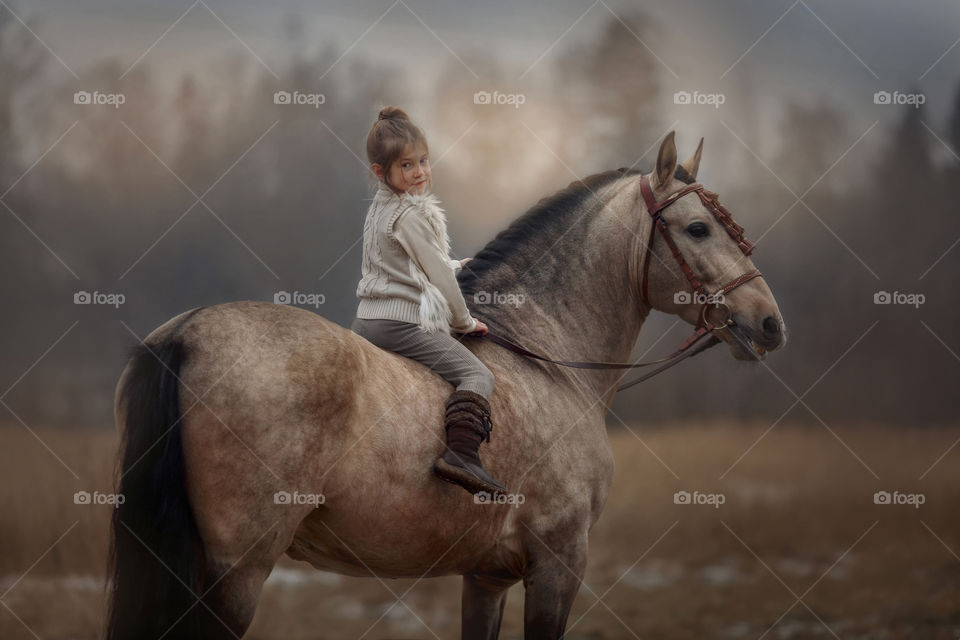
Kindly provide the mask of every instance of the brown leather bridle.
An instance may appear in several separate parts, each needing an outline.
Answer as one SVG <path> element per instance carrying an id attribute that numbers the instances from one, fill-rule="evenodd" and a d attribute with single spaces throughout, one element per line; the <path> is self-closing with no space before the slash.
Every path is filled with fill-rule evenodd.
<path id="1" fill-rule="evenodd" d="M 652 222 L 645 250 L 642 272 L 641 296 L 644 303 L 651 307 L 648 297 L 648 271 L 658 229 L 694 291 L 704 300 L 694 333 L 683 342 L 680 347 L 667 357 L 651 361 L 631 364 L 619 363 L 554 360 L 534 353 L 508 340 L 489 331 L 483 337 L 523 356 L 568 367 L 588 369 L 631 369 L 659 364 L 663 365 L 617 388 L 618 392 L 651 378 L 681 361 L 719 343 L 720 339 L 714 335 L 735 325 L 729 307 L 721 301 L 723 296 L 762 274 L 757 269 L 744 273 L 723 285 L 716 292 L 710 293 L 699 280 L 685 259 L 670 233 L 662 214 L 664 210 L 684 196 L 696 191 L 704 206 L 735 241 L 744 255 L 749 256 L 755 246 L 745 238 L 742 227 L 734 221 L 730 212 L 719 202 L 717 193 L 709 191 L 700 183 L 694 182 L 660 201 L 656 200 L 647 174 L 640 177 L 640 190 Z M 706 315 L 710 307 L 719 308 L 723 306 L 727 314 L 721 323 L 713 324 Z M 699 343 L 709 335 L 709 340 Z"/>
<path id="2" fill-rule="evenodd" d="M 719 202 L 717 193 L 706 190 L 702 184 L 695 182 L 688 185 L 659 202 L 655 199 L 648 175 L 642 175 L 640 182 L 641 193 L 653 222 L 648 238 L 643 267 L 641 293 L 644 303 L 650 306 L 648 295 L 648 272 L 657 230 L 659 230 L 688 281 L 696 293 L 704 300 L 718 300 L 738 287 L 762 274 L 756 269 L 745 273 L 721 286 L 716 293 L 709 293 L 690 267 L 675 242 L 662 215 L 662 211 L 690 192 L 696 192 L 704 206 L 724 228 L 730 237 L 734 239 L 744 255 L 749 257 L 755 246 L 745 238 L 742 227 L 734 221 L 729 211 Z M 709 306 L 727 306 L 721 302 L 705 302 L 702 307 L 698 326 L 709 324 L 706 318 L 706 311 Z M 729 320 L 729 309 L 727 310 L 728 317 L 723 324 Z"/>

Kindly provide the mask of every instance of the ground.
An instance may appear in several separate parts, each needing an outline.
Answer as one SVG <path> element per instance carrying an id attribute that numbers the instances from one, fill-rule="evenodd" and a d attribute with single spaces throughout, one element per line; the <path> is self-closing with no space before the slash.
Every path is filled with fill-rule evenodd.
<path id="1" fill-rule="evenodd" d="M 591 554 L 586 578 L 569 619 L 568 639 L 654 638 L 699 639 L 913 638 L 960 639 L 960 444 L 960 428 L 946 427 L 899 428 L 778 424 L 764 436 L 769 424 L 723 424 L 636 425 L 610 433 L 617 464 L 615 483 L 605 511 L 590 535 Z M 0 638 L 97 639 L 103 616 L 103 573 L 110 505 L 74 504 L 75 491 L 109 492 L 116 443 L 113 431 L 34 429 L 36 437 L 18 423 L 0 429 L 0 463 L 5 480 L 0 489 L 4 517 L 0 526 Z M 459 577 L 415 581 L 344 577 L 313 571 L 306 564 L 285 560 L 272 573 L 248 637 L 254 639 L 361 638 L 455 638 L 459 627 Z M 500 637 L 513 640 L 522 636 L 522 587 L 511 589 Z M 875 504 L 875 493 L 885 491 L 902 504 Z M 695 504 L 675 504 L 676 492 L 687 491 Z"/>

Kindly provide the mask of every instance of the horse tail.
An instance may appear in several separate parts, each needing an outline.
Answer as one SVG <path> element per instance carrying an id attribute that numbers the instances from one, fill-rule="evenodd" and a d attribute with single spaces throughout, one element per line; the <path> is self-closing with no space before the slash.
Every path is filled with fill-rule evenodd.
<path id="1" fill-rule="evenodd" d="M 119 492 L 123 497 L 112 516 L 108 574 L 112 578 L 106 635 L 107 640 L 127 640 L 162 637 L 168 640 L 201 637 L 199 615 L 204 606 L 196 602 L 202 593 L 205 576 L 204 548 L 186 492 L 179 383 L 179 374 L 185 358 L 185 348 L 178 330 L 198 309 L 188 313 L 161 341 L 148 345 L 141 343 L 133 348 L 126 372 L 117 389 L 117 419 L 122 421 L 123 434 L 119 462 Z"/>

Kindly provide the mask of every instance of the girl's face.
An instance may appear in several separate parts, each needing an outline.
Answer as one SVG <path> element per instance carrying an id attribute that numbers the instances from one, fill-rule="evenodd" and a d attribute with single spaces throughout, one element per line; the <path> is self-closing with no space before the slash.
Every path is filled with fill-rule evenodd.
<path id="1" fill-rule="evenodd" d="M 419 195 L 424 193 L 429 189 L 431 172 L 429 161 L 429 153 L 422 147 L 414 149 L 407 148 L 401 157 L 393 163 L 386 177 L 380 164 L 372 164 L 372 168 L 380 180 L 385 179 L 395 192 L 407 192 Z"/>

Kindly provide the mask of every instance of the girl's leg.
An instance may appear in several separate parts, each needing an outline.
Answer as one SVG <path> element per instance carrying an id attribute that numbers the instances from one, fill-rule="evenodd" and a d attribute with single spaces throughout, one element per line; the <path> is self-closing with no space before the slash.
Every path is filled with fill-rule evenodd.
<path id="1" fill-rule="evenodd" d="M 444 418 L 447 448 L 434 463 L 434 471 L 445 480 L 461 485 L 471 493 L 484 492 L 491 493 L 506 492 L 507 488 L 497 481 L 484 469 L 478 453 L 481 443 L 488 438 L 491 427 L 489 399 L 494 387 L 494 377 L 487 367 L 458 340 L 445 333 L 425 333 L 415 324 L 389 320 L 370 320 L 356 319 L 352 329 L 376 345 L 421 362 L 457 388 L 446 400 Z"/>
<path id="2" fill-rule="evenodd" d="M 425 333 L 415 324 L 390 320 L 371 320 L 355 319 L 352 329 L 376 345 L 422 363 L 449 382 L 459 391 L 465 390 L 472 391 L 489 400 L 495 384 L 493 373 L 468 349 L 457 339 L 444 332 Z"/>

